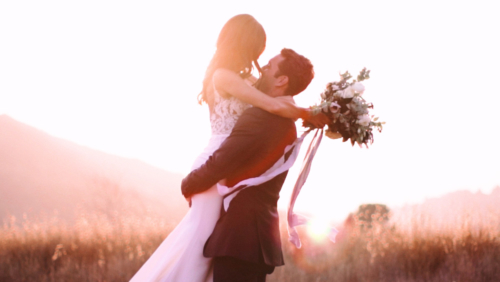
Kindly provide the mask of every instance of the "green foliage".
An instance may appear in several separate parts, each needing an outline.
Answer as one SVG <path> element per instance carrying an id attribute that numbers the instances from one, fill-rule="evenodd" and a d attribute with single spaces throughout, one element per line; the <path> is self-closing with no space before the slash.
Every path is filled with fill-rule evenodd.
<path id="1" fill-rule="evenodd" d="M 369 73 L 370 75 L 370 70 L 366 70 L 366 68 L 363 68 L 360 73 L 357 77 L 357 81 L 360 82 L 366 80 L 370 78 Z"/>

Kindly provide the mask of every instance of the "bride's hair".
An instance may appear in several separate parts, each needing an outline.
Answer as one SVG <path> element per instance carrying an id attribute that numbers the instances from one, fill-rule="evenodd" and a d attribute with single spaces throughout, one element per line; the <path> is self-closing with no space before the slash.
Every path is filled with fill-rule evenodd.
<path id="1" fill-rule="evenodd" d="M 241 14 L 233 17 L 224 25 L 219 35 L 216 46 L 216 51 L 207 68 L 203 82 L 203 87 L 201 92 L 198 96 L 198 100 L 200 104 L 204 102 L 208 104 L 207 90 L 211 82 L 213 74 L 218 68 L 224 68 L 240 74 L 242 78 L 246 78 L 250 76 L 253 67 L 252 62 L 254 63 L 260 74 L 260 67 L 257 62 L 257 60 L 265 48 L 266 42 L 266 34 L 261 24 L 255 20 L 255 18 L 247 14 Z"/>

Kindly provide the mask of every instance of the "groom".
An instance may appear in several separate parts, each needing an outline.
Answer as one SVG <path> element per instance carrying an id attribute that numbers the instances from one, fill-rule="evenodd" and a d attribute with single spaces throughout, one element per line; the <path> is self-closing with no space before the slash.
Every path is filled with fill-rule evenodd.
<path id="1" fill-rule="evenodd" d="M 222 208 L 222 214 L 204 248 L 204 257 L 214 257 L 214 282 L 231 281 L 265 281 L 266 275 L 272 273 L 275 267 L 284 264 L 281 246 L 277 205 L 280 191 L 288 172 L 284 172 L 267 182 L 257 186 L 249 187 L 239 192 L 231 202 L 226 212 Z M 286 146 L 292 144 L 297 137 L 295 125 L 293 120 L 277 116 L 255 107 L 246 110 L 240 117 L 231 133 L 217 151 L 199 168 L 191 172 L 182 182 L 182 193 L 187 198 L 210 188 L 222 179 L 226 179 L 226 186 L 231 187 L 242 180 L 258 176 L 267 171 L 282 156 Z M 262 68 L 262 75 L 256 86 L 263 92 L 272 97 L 293 96 L 303 91 L 309 84 L 314 76 L 313 67 L 309 60 L 290 49 L 283 49 L 280 54 L 271 59 L 267 65 Z"/>

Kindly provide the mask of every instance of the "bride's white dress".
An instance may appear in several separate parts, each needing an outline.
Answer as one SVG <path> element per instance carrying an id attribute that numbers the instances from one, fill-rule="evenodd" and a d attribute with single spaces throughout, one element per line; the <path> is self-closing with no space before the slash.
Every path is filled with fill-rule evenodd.
<path id="1" fill-rule="evenodd" d="M 215 185 L 208 190 L 192 197 L 192 205 L 185 217 L 169 235 L 130 281 L 134 282 L 171 281 L 187 281 L 194 282 L 213 281 L 212 260 L 203 256 L 203 248 L 208 238 L 211 234 L 219 217 L 222 203 L 222 198 L 218 193 Z M 208 146 L 195 161 L 191 169 L 195 169 L 204 164 L 211 154 L 216 150 L 229 134 L 240 115 L 250 106 L 233 97 L 223 98 L 214 90 L 214 104 L 210 113 L 210 118 L 212 133 Z"/>

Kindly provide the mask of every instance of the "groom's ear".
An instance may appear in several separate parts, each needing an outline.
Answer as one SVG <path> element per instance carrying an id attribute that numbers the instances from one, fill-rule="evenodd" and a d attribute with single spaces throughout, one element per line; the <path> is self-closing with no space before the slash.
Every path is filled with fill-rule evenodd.
<path id="1" fill-rule="evenodd" d="M 284 75 L 280 75 L 276 80 L 276 84 L 279 88 L 280 87 L 287 85 L 289 80 L 288 76 Z"/>

